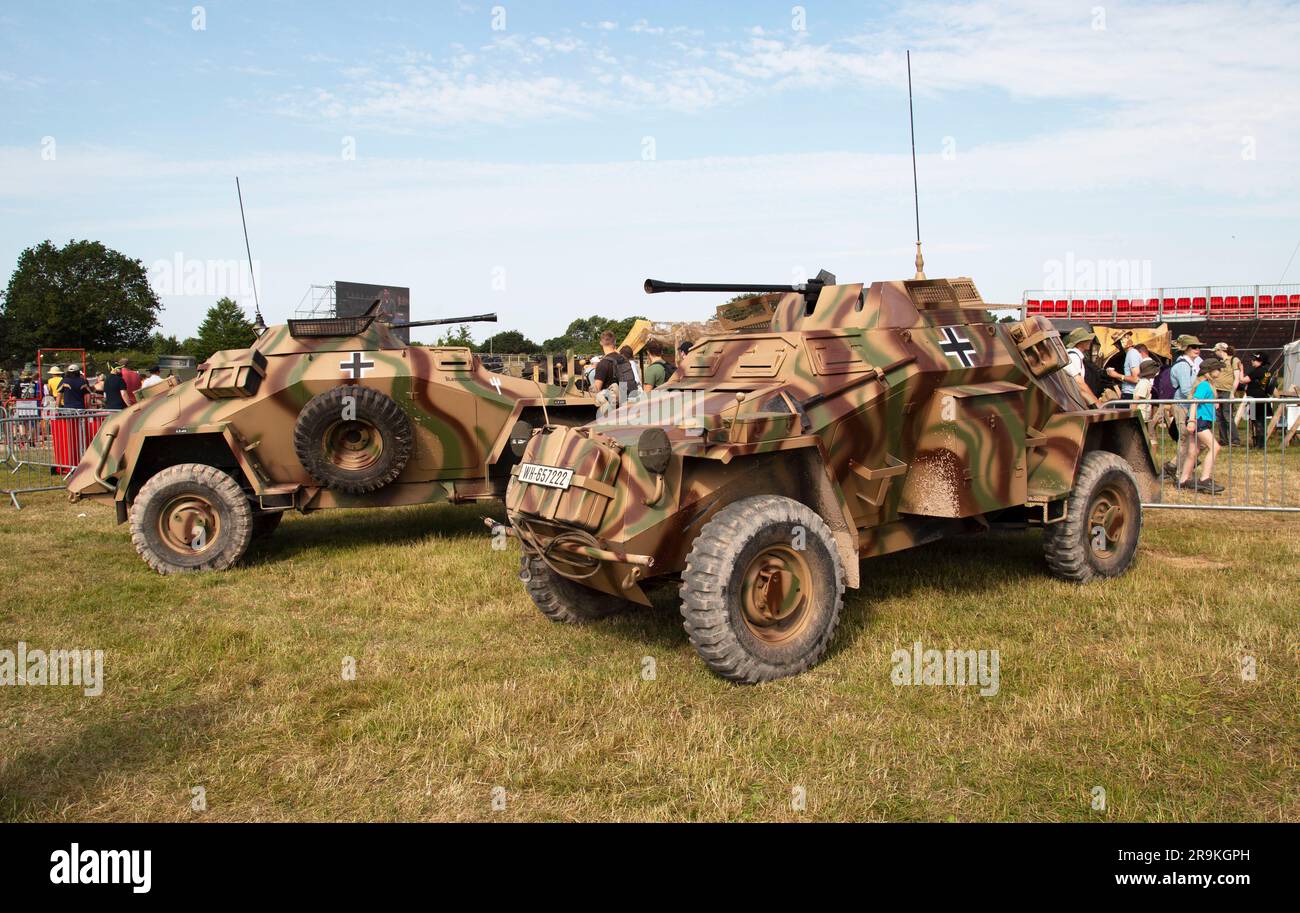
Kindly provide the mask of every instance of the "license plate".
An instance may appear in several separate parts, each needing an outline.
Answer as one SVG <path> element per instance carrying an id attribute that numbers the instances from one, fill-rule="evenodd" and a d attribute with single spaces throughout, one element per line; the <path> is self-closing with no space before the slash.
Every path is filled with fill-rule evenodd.
<path id="1" fill-rule="evenodd" d="M 562 490 L 570 488 L 574 470 L 537 464 L 521 463 L 519 470 L 518 477 L 520 481 L 531 484 L 535 484 Z"/>

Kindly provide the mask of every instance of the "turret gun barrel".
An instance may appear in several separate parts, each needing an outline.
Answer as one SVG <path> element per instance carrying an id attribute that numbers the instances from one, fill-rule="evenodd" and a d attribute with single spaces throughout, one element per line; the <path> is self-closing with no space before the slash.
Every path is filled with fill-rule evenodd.
<path id="1" fill-rule="evenodd" d="M 643 286 L 646 293 L 651 294 L 666 292 L 706 292 L 740 294 L 767 293 L 783 293 L 798 292 L 813 300 L 824 286 L 836 284 L 835 276 L 825 270 L 821 270 L 816 277 L 804 283 L 791 284 L 701 283 L 672 282 L 654 279 L 646 279 Z"/>
<path id="2" fill-rule="evenodd" d="M 665 292 L 711 292 L 736 293 L 802 292 L 807 290 L 807 284 L 792 285 L 788 284 L 691 283 L 673 282 L 647 278 L 644 283 L 644 289 L 647 294 L 653 294 Z"/>
<path id="3" fill-rule="evenodd" d="M 393 328 L 402 328 L 419 327 L 476 322 L 497 322 L 498 318 L 496 312 L 476 315 L 460 317 L 431 319 L 419 321 L 399 322 L 388 324 Z"/>

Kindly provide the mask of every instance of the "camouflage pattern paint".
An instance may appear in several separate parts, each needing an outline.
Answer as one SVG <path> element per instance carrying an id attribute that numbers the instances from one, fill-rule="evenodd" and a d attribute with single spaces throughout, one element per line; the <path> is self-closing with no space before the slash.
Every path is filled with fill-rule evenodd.
<path id="1" fill-rule="evenodd" d="M 179 450 L 184 437 L 204 435 L 201 461 L 238 469 L 247 490 L 257 498 L 275 497 L 303 511 L 340 507 L 390 506 L 448 500 L 477 500 L 502 497 L 514 457 L 507 447 L 511 427 L 522 416 L 540 425 L 543 401 L 555 421 L 578 424 L 595 416 L 595 402 L 588 394 L 490 372 L 467 347 L 406 347 L 383 322 L 375 321 L 358 336 L 294 337 L 286 325 L 269 327 L 249 349 L 219 352 L 201 366 L 193 380 L 154 387 L 141 402 L 108 419 L 67 481 L 71 499 L 91 498 L 129 503 L 150 474 L 168 463 L 170 451 Z M 367 495 L 349 495 L 322 487 L 300 464 L 293 443 L 294 425 L 302 409 L 313 397 L 332 388 L 352 384 L 373 388 L 392 398 L 411 420 L 415 437 L 411 460 L 394 483 Z"/>
<path id="2" fill-rule="evenodd" d="M 644 604 L 643 579 L 681 572 L 695 535 L 709 518 L 733 501 L 759 494 L 781 494 L 807 503 L 826 520 L 837 540 L 850 586 L 858 585 L 858 559 L 905 549 L 950 533 L 987 527 L 989 514 L 1025 507 L 1031 522 L 1067 497 L 1092 428 L 1105 423 L 1141 436 L 1137 417 L 1126 409 L 1092 409 L 1063 371 L 1065 349 L 1051 324 L 1037 316 L 1013 325 L 993 323 L 971 279 L 959 278 L 824 286 L 811 305 L 800 292 L 779 295 L 768 328 L 702 338 L 681 358 L 670 384 L 583 427 L 536 429 L 522 462 L 572 469 L 575 475 L 567 491 L 512 479 L 506 498 L 508 515 L 527 548 L 574 549 L 578 542 L 642 562 L 603 560 L 594 573 L 571 575 L 586 586 Z M 638 457 L 638 441 L 649 428 L 663 429 L 671 446 L 671 460 L 661 477 L 647 470 Z M 1141 477 L 1155 475 L 1149 448 L 1127 454 Z"/>

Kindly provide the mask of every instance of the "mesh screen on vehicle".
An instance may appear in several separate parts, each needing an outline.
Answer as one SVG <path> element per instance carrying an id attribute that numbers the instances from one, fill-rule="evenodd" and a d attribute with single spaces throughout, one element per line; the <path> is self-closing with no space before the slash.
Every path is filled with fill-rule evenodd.
<path id="1" fill-rule="evenodd" d="M 366 331 L 374 320 L 375 315 L 368 316 L 297 319 L 291 319 L 287 321 L 291 336 L 295 338 L 334 337 L 344 337 L 358 335 Z"/>

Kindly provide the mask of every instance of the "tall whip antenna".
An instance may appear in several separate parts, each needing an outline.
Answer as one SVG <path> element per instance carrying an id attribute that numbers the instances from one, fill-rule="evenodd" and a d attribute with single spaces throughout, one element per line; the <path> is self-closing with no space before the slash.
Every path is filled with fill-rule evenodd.
<path id="1" fill-rule="evenodd" d="M 254 328 L 259 335 L 267 329 L 260 311 L 260 304 L 256 287 L 254 267 L 250 247 L 242 198 L 242 192 L 238 176 L 235 176 L 241 216 L 241 222 L 245 239 L 251 283 L 255 301 L 255 317 Z"/>
<path id="2" fill-rule="evenodd" d="M 916 245 L 917 251 L 915 261 L 916 271 L 915 280 L 925 280 L 924 262 L 921 250 L 921 242 L 919 226 L 919 196 L 917 178 L 915 144 L 914 121 L 912 102 L 912 85 L 910 65 L 910 49 L 906 52 L 907 60 L 908 93 L 909 107 L 909 126 L 911 134 L 911 145 L 914 187 L 914 210 L 916 230 Z"/>

